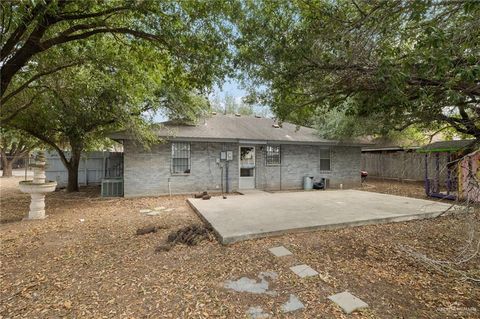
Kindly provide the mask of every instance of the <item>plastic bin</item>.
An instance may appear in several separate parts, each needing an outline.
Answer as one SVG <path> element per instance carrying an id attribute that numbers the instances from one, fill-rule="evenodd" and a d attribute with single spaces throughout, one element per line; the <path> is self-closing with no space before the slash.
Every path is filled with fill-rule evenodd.
<path id="1" fill-rule="evenodd" d="M 303 185 L 304 190 L 312 190 L 313 188 L 313 183 L 314 177 L 312 176 L 304 176 Z"/>

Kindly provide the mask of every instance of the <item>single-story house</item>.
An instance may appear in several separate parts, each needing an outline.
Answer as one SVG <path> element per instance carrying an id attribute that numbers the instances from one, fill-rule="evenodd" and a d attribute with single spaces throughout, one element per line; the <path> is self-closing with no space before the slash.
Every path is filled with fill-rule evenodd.
<path id="1" fill-rule="evenodd" d="M 329 187 L 354 187 L 360 185 L 361 144 L 322 139 L 313 128 L 301 127 L 288 123 L 279 124 L 273 119 L 249 116 L 213 114 L 194 125 L 188 125 L 171 122 L 165 122 L 158 126 L 157 133 L 164 142 L 146 149 L 125 131 L 112 134 L 111 138 L 124 144 L 124 197 L 188 193 L 200 191 L 239 191 L 248 189 L 279 190 L 302 189 L 304 176 L 312 176 L 316 179 L 327 178 Z"/>

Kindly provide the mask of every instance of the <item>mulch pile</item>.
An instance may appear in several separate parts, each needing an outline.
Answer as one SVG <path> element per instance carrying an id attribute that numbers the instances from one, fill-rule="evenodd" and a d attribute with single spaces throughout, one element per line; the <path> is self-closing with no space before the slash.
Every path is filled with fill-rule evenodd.
<path id="1" fill-rule="evenodd" d="M 137 229 L 136 234 L 137 235 L 144 235 L 149 233 L 153 233 L 157 232 L 158 228 L 159 227 L 153 226 L 146 226 L 148 227 L 139 228 Z"/>
<path id="2" fill-rule="evenodd" d="M 159 246 L 156 249 L 157 252 L 168 251 L 172 248 L 177 244 L 184 244 L 190 246 L 194 246 L 205 240 L 211 241 L 215 239 L 212 228 L 202 225 L 195 224 L 186 226 L 176 231 L 170 233 L 167 238 L 166 243 Z"/>
<path id="3" fill-rule="evenodd" d="M 203 191 L 205 192 L 199 193 L 194 195 L 194 198 L 202 198 L 204 200 L 209 200 L 211 197 L 212 196 L 208 194 L 207 191 Z"/>

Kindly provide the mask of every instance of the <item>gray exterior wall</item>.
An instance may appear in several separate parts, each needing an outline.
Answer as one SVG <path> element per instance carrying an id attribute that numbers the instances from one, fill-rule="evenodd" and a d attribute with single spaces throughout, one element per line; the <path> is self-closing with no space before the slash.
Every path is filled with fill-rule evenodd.
<path id="1" fill-rule="evenodd" d="M 169 194 L 169 180 L 171 194 L 189 193 L 206 190 L 211 191 L 222 191 L 222 167 L 226 162 L 218 162 L 221 151 L 233 151 L 233 160 L 228 162 L 229 170 L 229 191 L 238 191 L 239 170 L 238 165 L 239 143 L 191 142 L 191 174 L 185 175 L 175 175 L 171 173 L 171 143 L 167 143 L 153 146 L 150 150 L 145 150 L 140 146 L 129 140 L 124 140 L 124 193 L 126 197 Z M 360 147 L 331 146 L 331 171 L 327 172 L 320 171 L 319 146 L 285 144 L 281 146 L 281 166 L 265 166 L 265 151 L 261 149 L 263 145 L 256 145 L 256 188 L 270 190 L 302 189 L 304 176 L 325 177 L 329 179 L 331 187 L 337 187 L 342 184 L 346 187 L 352 187 L 360 184 L 360 172 L 361 152 Z M 223 189 L 226 185 L 226 169 L 223 167 Z"/>

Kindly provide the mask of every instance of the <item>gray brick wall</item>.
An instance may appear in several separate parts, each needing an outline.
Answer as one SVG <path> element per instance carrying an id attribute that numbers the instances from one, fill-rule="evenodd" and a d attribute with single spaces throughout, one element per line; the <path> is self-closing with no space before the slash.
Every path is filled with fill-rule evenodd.
<path id="1" fill-rule="evenodd" d="M 331 187 L 338 187 L 341 183 L 345 188 L 358 186 L 360 182 L 360 169 L 361 151 L 360 147 L 330 147 L 331 155 L 331 171 L 321 171 L 319 157 L 320 149 L 325 147 L 305 145 L 281 145 L 281 166 L 266 166 L 265 155 L 265 151 L 257 151 L 257 188 L 269 190 L 290 189 L 298 189 L 303 187 L 303 180 L 304 176 L 314 176 L 316 180 L 321 177 L 328 178 Z"/>
<path id="2" fill-rule="evenodd" d="M 171 143 L 167 143 L 152 146 L 150 150 L 146 150 L 132 141 L 124 141 L 124 193 L 126 197 L 168 194 L 169 190 L 169 181 L 172 194 L 183 193 L 189 193 L 206 190 L 213 191 L 220 191 L 222 182 L 222 166 L 216 162 L 222 150 L 230 150 L 234 152 L 234 159 L 229 164 L 229 177 L 230 191 L 238 191 L 238 161 L 239 145 L 232 143 L 207 143 L 191 142 L 191 174 L 185 175 L 175 175 L 171 173 Z M 331 171 L 327 172 L 320 171 L 319 156 L 320 146 L 294 145 L 282 145 L 281 154 L 282 166 L 265 166 L 265 151 L 260 149 L 261 145 L 256 145 L 256 187 L 260 189 L 272 190 L 285 189 L 299 189 L 303 187 L 303 176 L 309 175 L 317 177 L 326 177 L 330 179 L 330 185 L 337 188 L 340 183 L 347 187 L 357 186 L 360 182 L 360 164 L 361 152 L 359 147 L 331 147 Z M 225 190 L 225 167 L 224 170 L 224 186 Z"/>

